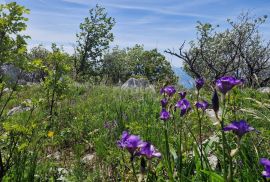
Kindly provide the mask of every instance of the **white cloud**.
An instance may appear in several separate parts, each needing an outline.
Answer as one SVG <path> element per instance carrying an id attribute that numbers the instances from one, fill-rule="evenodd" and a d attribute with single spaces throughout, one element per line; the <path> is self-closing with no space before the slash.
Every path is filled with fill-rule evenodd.
<path id="1" fill-rule="evenodd" d="M 202 14 L 189 12 L 185 12 L 189 9 L 193 10 L 192 9 L 192 7 L 217 2 L 222 0 L 197 0 L 189 1 L 186 3 L 180 3 L 177 1 L 172 2 L 173 6 L 170 6 L 168 2 L 164 5 L 159 3 L 163 1 L 153 1 L 151 5 L 149 2 L 147 6 L 145 1 L 118 1 L 117 3 L 113 3 L 109 0 L 101 1 L 95 0 L 97 1 L 83 0 L 63 0 L 61 1 L 76 3 L 84 5 L 88 5 L 92 4 L 99 3 L 104 6 L 107 7 L 119 9 L 124 9 L 139 10 L 153 12 L 159 14 L 168 15 L 183 16 L 204 18 L 215 19 L 218 17 Z M 142 4 L 140 5 L 137 4 Z"/>

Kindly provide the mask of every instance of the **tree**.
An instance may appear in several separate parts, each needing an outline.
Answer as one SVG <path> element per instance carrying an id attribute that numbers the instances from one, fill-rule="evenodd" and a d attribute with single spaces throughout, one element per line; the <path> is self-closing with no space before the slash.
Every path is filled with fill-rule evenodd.
<path id="1" fill-rule="evenodd" d="M 33 76 L 39 80 L 40 80 L 44 81 L 47 74 L 44 68 L 49 67 L 48 59 L 50 54 L 50 51 L 45 48 L 44 48 L 41 44 L 37 46 L 32 48 L 28 54 L 28 61 L 32 63 L 33 69 L 30 71 L 36 76 Z"/>
<path id="2" fill-rule="evenodd" d="M 19 5 L 15 2 L 10 2 L 12 3 L 4 4 L 0 4 L 0 66 L 5 63 L 10 63 L 18 65 L 16 66 L 21 66 L 24 64 L 23 61 L 27 57 L 25 57 L 27 49 L 26 48 L 27 42 L 26 44 L 26 39 L 30 37 L 20 34 L 20 33 L 25 30 L 27 26 L 25 23 L 28 19 L 23 16 L 24 14 L 28 14 L 29 10 L 24 7 Z"/>
<path id="3" fill-rule="evenodd" d="M 119 81 L 123 82 L 127 80 L 128 78 L 133 77 L 144 77 L 148 79 L 151 83 L 155 84 L 167 82 L 168 83 L 177 83 L 177 78 L 172 70 L 170 63 L 166 59 L 166 58 L 155 49 L 147 51 L 148 50 L 144 50 L 144 46 L 136 45 L 134 47 L 120 50 L 118 47 L 114 48 L 112 52 L 105 55 L 104 58 L 103 71 L 103 75 L 106 79 L 107 83 L 109 79 L 114 84 L 118 83 Z"/>
<path id="4" fill-rule="evenodd" d="M 109 44 L 114 38 L 113 34 L 111 31 L 115 23 L 115 21 L 112 17 L 108 17 L 108 16 L 104 8 L 97 5 L 94 9 L 89 9 L 89 17 L 86 17 L 83 23 L 80 24 L 80 28 L 81 32 L 77 36 L 77 52 L 79 56 L 79 63 L 75 65 L 77 65 L 76 71 L 77 75 L 79 74 L 83 76 L 89 75 L 90 76 L 99 76 L 100 70 L 102 66 L 102 58 L 104 51 L 109 48 Z"/>
<path id="5" fill-rule="evenodd" d="M 102 76 L 105 81 L 106 84 L 110 83 L 112 84 L 116 84 L 123 81 L 127 80 L 128 78 L 131 74 L 131 68 L 127 60 L 126 61 L 127 56 L 127 52 L 126 49 L 119 49 L 119 47 L 114 47 L 111 52 L 104 55 L 103 66 Z"/>
<path id="6" fill-rule="evenodd" d="M 248 86 L 264 86 L 270 83 L 270 73 L 269 75 L 270 64 L 269 60 L 270 56 L 270 42 L 266 43 L 263 40 L 259 32 L 258 27 L 265 22 L 267 16 L 260 17 L 255 19 L 250 17 L 248 13 L 244 14 L 241 14 L 236 21 L 228 20 L 227 21 L 230 27 L 223 31 L 217 31 L 215 27 L 208 23 L 202 24 L 204 23 L 198 22 L 197 31 L 198 36 L 197 40 L 189 42 L 190 48 L 184 52 L 184 43 L 179 49 L 179 53 L 167 49 L 166 52 L 178 57 L 184 61 L 184 68 L 192 77 L 204 77 L 213 80 L 225 75 L 232 75 L 239 78 L 243 78 Z"/>
<path id="7" fill-rule="evenodd" d="M 4 64 L 12 64 L 18 67 L 23 68 L 27 66 L 26 57 L 27 50 L 26 47 L 26 39 L 29 37 L 21 34 L 27 27 L 25 23 L 28 20 L 23 15 L 29 13 L 29 10 L 25 9 L 25 7 L 18 5 L 15 1 L 7 4 L 0 4 L 0 67 Z M 0 181 L 2 181 L 3 177 L 7 174 L 16 162 L 20 161 L 19 159 L 23 152 L 24 151 L 19 149 L 19 148 L 23 141 L 28 137 L 27 134 L 23 133 L 21 128 L 25 127 L 21 125 L 14 125 L 12 121 L 5 116 L 5 112 L 9 103 L 12 99 L 17 87 L 19 77 L 16 82 L 12 87 L 12 91 L 9 93 L 4 93 L 4 89 L 6 86 L 4 75 L 0 72 L 0 116 L 1 136 L 5 133 L 8 135 L 1 141 L 0 150 Z"/>
<path id="8" fill-rule="evenodd" d="M 46 93 L 47 102 L 49 107 L 49 111 L 51 118 L 54 114 L 54 110 L 55 106 L 57 103 L 57 101 L 61 99 L 68 87 L 68 81 L 69 79 L 68 74 L 71 68 L 70 67 L 70 58 L 68 54 L 66 53 L 61 49 L 56 46 L 56 44 L 52 44 L 52 52 L 49 53 L 47 59 L 47 64 L 45 70 L 47 74 L 46 75 L 45 80 L 42 84 Z"/>

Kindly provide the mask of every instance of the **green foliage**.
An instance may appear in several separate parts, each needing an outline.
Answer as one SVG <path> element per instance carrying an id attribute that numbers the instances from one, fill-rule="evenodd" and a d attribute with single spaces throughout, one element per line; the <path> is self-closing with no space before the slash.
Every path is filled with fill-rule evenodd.
<path id="1" fill-rule="evenodd" d="M 54 111 L 53 110 L 57 101 L 61 100 L 66 92 L 67 92 L 68 86 L 68 79 L 69 79 L 68 75 L 67 75 L 71 68 L 70 67 L 69 60 L 70 62 L 69 56 L 66 54 L 54 44 L 52 46 L 52 52 L 48 54 L 47 65 L 45 68 L 45 73 L 46 71 L 47 75 L 45 78 L 45 80 L 42 84 L 46 93 L 46 97 L 47 103 L 49 110 L 50 116 L 54 115 Z"/>
<path id="2" fill-rule="evenodd" d="M 165 56 L 164 56 L 155 49 L 148 51 L 144 50 L 143 46 L 137 45 L 131 48 L 123 49 L 122 50 L 117 47 L 114 48 L 111 53 L 107 53 L 104 57 L 103 72 L 103 76 L 105 80 L 105 83 L 109 83 L 116 84 L 120 81 L 125 82 L 128 78 L 133 77 L 143 77 L 149 79 L 150 83 L 159 84 L 167 83 L 168 84 L 174 84 L 177 82 L 177 78 L 172 69 L 170 63 L 166 60 Z"/>
<path id="3" fill-rule="evenodd" d="M 54 132 L 52 137 L 47 136 L 48 130 L 48 113 L 44 111 L 44 102 L 34 102 L 35 108 L 28 122 L 30 112 L 16 114 L 4 122 L 5 132 L 13 132 L 18 142 L 17 151 L 24 154 L 15 153 L 17 161 L 5 177 L 6 180 L 13 180 L 17 179 L 24 180 L 32 178 L 38 180 L 55 180 L 63 176 L 67 179 L 85 181 L 103 181 L 116 180 L 130 181 L 134 179 L 129 161 L 131 156 L 117 147 L 116 142 L 119 138 L 123 130 L 129 129 L 131 133 L 140 135 L 142 139 L 152 142 L 159 150 L 165 156 L 165 141 L 163 135 L 163 124 L 159 119 L 160 106 L 159 102 L 160 98 L 159 94 L 144 92 L 123 91 L 115 87 L 92 86 L 69 82 L 68 86 L 69 90 L 62 99 L 58 100 L 53 121 L 49 130 Z M 235 178 L 246 181 L 250 179 L 255 180 L 261 179 L 260 174 L 262 169 L 257 162 L 260 157 L 269 157 L 269 148 L 267 144 L 270 136 L 269 125 L 263 117 L 256 117 L 247 114 L 242 108 L 259 109 L 258 105 L 244 98 L 249 97 L 261 101 L 269 99 L 267 94 L 260 94 L 252 90 L 239 90 L 235 89 L 229 96 L 226 124 L 235 119 L 245 118 L 252 126 L 261 131 L 261 133 L 249 133 L 243 138 L 241 152 L 235 159 Z M 223 172 L 218 169 L 204 168 L 201 172 L 199 153 L 195 143 L 199 130 L 196 112 L 191 112 L 182 122 L 186 122 L 183 126 L 183 147 L 181 151 L 183 156 L 183 180 L 190 181 L 201 181 L 201 175 L 205 174 L 210 181 L 217 181 L 222 178 Z M 208 138 L 213 135 L 220 137 L 219 127 L 212 124 L 212 120 L 206 117 L 202 120 L 203 136 L 206 141 L 203 146 L 206 154 L 212 154 L 221 159 L 222 155 L 220 144 L 216 138 Z M 179 123 L 181 119 L 177 111 L 174 119 L 169 122 L 169 140 L 173 165 L 177 164 L 179 152 L 178 146 L 179 136 Z M 33 101 L 44 97 L 44 87 L 35 86 L 33 87 L 23 87 L 14 97 L 10 103 L 15 106 L 30 96 Z M 151 162 L 151 170 L 147 174 L 152 181 L 161 180 L 167 180 L 165 157 L 161 160 L 156 159 Z M 229 132 L 226 137 L 231 148 L 235 147 L 235 136 Z M 201 93 L 202 98 L 209 101 L 211 96 L 207 90 Z M 135 158 L 135 171 L 139 174 L 140 159 Z M 87 155 L 93 155 L 93 159 L 85 163 L 81 160 Z M 66 175 L 58 172 L 59 168 L 63 168 L 69 171 Z M 196 98 L 190 92 L 188 99 L 194 102 Z M 262 112 L 269 118 L 269 112 L 266 107 Z M 58 59 L 60 52 L 55 52 L 53 57 Z M 53 156 L 58 152 L 60 157 L 54 160 Z M 173 103 L 178 100 L 178 96 L 174 96 Z M 179 180 L 179 176 L 175 176 L 175 180 Z M 5 138 L 10 135 L 0 135 Z M 109 127 L 104 128 L 105 123 Z M 150 165 L 149 161 L 146 166 Z"/>
<path id="4" fill-rule="evenodd" d="M 4 63 L 11 63 L 15 64 L 19 66 L 23 66 L 25 58 L 26 48 L 26 39 L 30 37 L 23 35 L 19 34 L 25 30 L 27 26 L 25 23 L 28 19 L 24 17 L 24 14 L 28 14 L 29 10 L 24 7 L 19 5 L 15 2 L 11 2 L 11 3 L 4 4 L 0 4 L 0 59 L 1 61 L 0 66 Z"/>
<path id="5" fill-rule="evenodd" d="M 76 48 L 77 53 L 75 56 L 75 64 L 76 74 L 79 76 L 95 76 L 93 77 L 99 76 L 100 71 L 100 67 L 102 64 L 102 58 L 104 51 L 109 48 L 109 43 L 114 40 L 113 34 L 111 31 L 115 23 L 115 21 L 112 17 L 108 17 L 108 16 L 104 8 L 98 5 L 94 8 L 89 10 L 89 17 L 86 17 L 83 23 L 80 24 L 80 28 L 81 32 L 77 36 L 77 42 L 78 44 Z"/>
<path id="6" fill-rule="evenodd" d="M 270 80 L 269 74 L 270 70 L 270 63 L 269 59 L 270 53 L 270 46 L 269 42 L 265 42 L 260 33 L 259 30 L 260 25 L 264 24 L 268 16 L 254 18 L 248 13 L 242 13 L 235 21 L 228 19 L 227 23 L 229 27 L 221 31 L 217 29 L 220 26 L 214 26 L 211 24 L 198 22 L 197 28 L 197 39 L 190 42 L 189 47 L 186 52 L 184 49 L 184 44 L 180 47 L 180 51 L 178 54 L 168 49 L 166 52 L 178 57 L 184 61 L 184 69 L 193 77 L 203 77 L 210 80 L 214 80 L 226 75 L 230 75 L 244 79 L 247 86 L 256 87 L 260 87 L 268 85 Z"/>
<path id="7" fill-rule="evenodd" d="M 14 3 L 0 5 L 0 55 L 1 63 L 12 63 L 24 71 L 37 72 L 43 76 L 41 84 L 30 86 L 22 86 L 17 83 L 11 85 L 9 90 L 5 89 L 8 85 L 0 78 L 0 181 L 134 181 L 138 179 L 147 181 L 262 181 L 261 172 L 264 168 L 257 163 L 261 157 L 269 158 L 270 150 L 269 146 L 270 130 L 269 119 L 270 115 L 269 104 L 269 94 L 264 94 L 252 89 L 235 88 L 223 98 L 222 117 L 218 119 L 222 126 L 213 124 L 213 120 L 203 112 L 198 110 L 191 104 L 193 108 L 185 117 L 181 117 L 179 111 L 174 109 L 175 104 L 179 99 L 179 94 L 169 98 L 167 109 L 171 111 L 172 118 L 166 122 L 160 121 L 160 101 L 162 97 L 157 93 L 142 91 L 122 90 L 118 87 L 100 86 L 94 86 L 88 83 L 81 84 L 70 79 L 72 60 L 79 76 L 93 76 L 99 80 L 104 79 L 108 83 L 116 84 L 119 80 L 124 81 L 131 76 L 148 78 L 155 85 L 175 83 L 176 78 L 171 69 L 169 62 L 156 49 L 147 51 L 141 46 L 124 49 L 115 48 L 104 56 L 104 52 L 113 38 L 111 31 L 115 20 L 108 16 L 104 8 L 98 6 L 90 11 L 90 15 L 81 26 L 81 31 L 78 35 L 77 54 L 71 57 L 53 43 L 51 52 L 39 45 L 26 54 L 26 37 L 20 34 L 26 27 L 24 14 L 29 12 L 25 8 Z M 215 68 L 220 70 L 211 72 L 206 67 L 212 64 L 203 64 L 201 72 L 211 79 L 224 74 L 219 72 L 227 63 L 235 51 L 239 53 L 242 61 L 248 66 L 248 60 L 262 58 L 259 63 L 263 63 L 268 52 L 261 52 L 265 48 L 261 43 L 260 35 L 256 34 L 242 44 L 237 44 L 237 50 L 233 49 L 234 42 L 240 30 L 244 33 L 250 33 L 250 29 L 257 30 L 255 25 L 263 23 L 266 17 L 251 22 L 244 15 L 239 24 L 229 21 L 233 29 L 225 32 L 217 33 L 211 24 L 198 23 L 198 31 L 200 35 L 199 44 L 191 43 L 191 51 L 178 56 L 199 65 L 205 55 L 216 63 Z M 141 139 L 151 142 L 162 154 L 162 158 L 147 160 L 141 156 L 136 156 L 132 161 L 130 154 L 119 148 L 116 143 L 124 129 L 135 135 L 140 135 Z M 239 119 L 244 119 L 258 131 L 247 133 L 241 139 L 231 132 L 226 133 L 221 129 L 223 125 Z M 209 91 L 203 89 L 199 92 L 189 91 L 186 98 L 194 103 L 200 99 L 210 101 L 211 95 Z M 254 66 L 257 82 L 262 85 L 261 78 L 268 73 L 266 70 L 257 72 Z M 253 72 L 248 68 L 240 66 L 241 70 L 237 76 L 241 76 L 248 69 L 247 79 Z M 218 157 L 218 164 L 213 167 L 209 158 L 213 156 Z M 203 75 L 188 64 L 189 71 L 198 76 Z M 15 107 L 20 109 L 15 113 L 9 112 Z M 240 45 L 244 45 L 245 49 L 239 49 Z M 226 73 L 236 73 L 225 69 Z M 254 85 L 253 77 L 249 84 Z M 235 68 L 229 64 L 228 69 Z M 200 47 L 202 52 L 197 52 Z M 243 50 L 247 51 L 243 56 Z"/>

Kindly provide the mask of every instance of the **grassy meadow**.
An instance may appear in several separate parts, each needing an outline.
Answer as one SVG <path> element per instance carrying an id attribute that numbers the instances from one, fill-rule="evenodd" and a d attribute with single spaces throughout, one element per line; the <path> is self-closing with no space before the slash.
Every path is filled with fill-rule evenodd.
<path id="1" fill-rule="evenodd" d="M 2 97 L 1 104 L 5 104 L 5 100 L 9 100 L 3 114 L 5 118 L 3 125 L 5 132 L 0 136 L 7 147 L 16 141 L 15 148 L 10 148 L 14 152 L 1 154 L 6 155 L 14 154 L 19 159 L 14 161 L 8 173 L 2 181 L 148 181 L 223 181 L 224 167 L 222 155 L 221 134 L 220 126 L 213 123 L 206 113 L 196 110 L 194 105 L 196 101 L 196 90 L 187 90 L 186 98 L 190 101 L 192 109 L 183 117 L 181 118 L 177 109 L 169 121 L 160 121 L 160 113 L 161 109 L 160 102 L 162 96 L 159 91 L 153 92 L 138 90 L 122 90 L 118 87 L 100 86 L 94 86 L 87 84 L 70 83 L 64 95 L 54 106 L 53 116 L 49 114 L 49 110 L 46 106 L 46 92 L 41 85 L 25 86 L 18 87 L 10 96 L 12 91 L 5 92 Z M 240 150 L 232 157 L 233 174 L 233 181 L 263 181 L 261 174 L 264 167 L 258 162 L 261 157 L 269 158 L 270 148 L 270 116 L 269 103 L 270 95 L 261 93 L 251 89 L 243 89 L 238 87 L 233 89 L 228 95 L 226 114 L 224 121 L 226 125 L 234 120 L 244 119 L 256 129 L 242 136 Z M 160 158 L 147 159 L 142 156 L 136 156 L 131 160 L 129 152 L 118 147 L 117 142 L 121 137 L 122 131 L 128 131 L 132 134 L 139 135 L 142 140 L 151 142 L 161 154 Z M 228 146 L 232 150 L 237 147 L 237 137 L 231 132 L 225 132 Z M 31 108 L 27 111 L 19 112 L 7 117 L 7 112 L 12 108 L 21 104 Z M 212 91 L 202 88 L 199 99 L 203 99 L 211 103 Z M 200 147 L 198 111 L 201 118 L 201 128 L 203 152 L 203 165 L 200 161 Z M 211 156 L 215 156 L 218 160 L 214 166 L 209 164 Z M 180 96 L 176 93 L 171 99 L 171 103 L 176 103 Z M 180 148 L 178 140 L 182 141 Z M 169 144 L 169 154 L 166 148 Z M 27 98 L 32 100 L 26 103 Z M 181 166 L 178 165 L 181 157 Z M 167 141 L 165 136 L 167 130 Z M 8 136 L 9 140 L 4 139 Z"/>

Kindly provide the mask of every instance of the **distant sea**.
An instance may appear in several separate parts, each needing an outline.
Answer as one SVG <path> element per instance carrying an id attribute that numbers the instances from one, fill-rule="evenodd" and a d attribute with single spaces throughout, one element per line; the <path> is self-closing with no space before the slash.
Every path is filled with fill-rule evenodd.
<path id="1" fill-rule="evenodd" d="M 178 83 L 179 81 L 179 84 L 183 86 L 185 88 L 189 89 L 193 87 L 194 87 L 194 82 L 193 78 L 188 75 L 184 70 L 182 67 L 173 67 L 173 70 L 175 73 L 179 78 Z"/>

